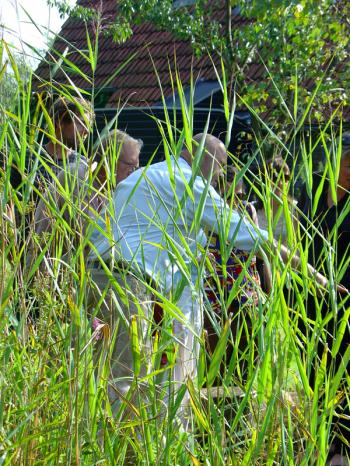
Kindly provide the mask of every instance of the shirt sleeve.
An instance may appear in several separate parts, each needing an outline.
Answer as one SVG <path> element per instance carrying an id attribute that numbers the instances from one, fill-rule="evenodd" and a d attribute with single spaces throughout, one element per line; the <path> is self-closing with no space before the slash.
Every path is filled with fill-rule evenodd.
<path id="1" fill-rule="evenodd" d="M 218 234 L 229 223 L 228 239 L 233 241 L 235 247 L 246 251 L 250 251 L 268 240 L 268 233 L 251 224 L 235 210 L 230 208 L 226 203 L 219 195 L 212 186 L 208 188 L 200 177 L 196 177 L 193 190 L 196 216 L 200 218 L 201 225 Z"/>

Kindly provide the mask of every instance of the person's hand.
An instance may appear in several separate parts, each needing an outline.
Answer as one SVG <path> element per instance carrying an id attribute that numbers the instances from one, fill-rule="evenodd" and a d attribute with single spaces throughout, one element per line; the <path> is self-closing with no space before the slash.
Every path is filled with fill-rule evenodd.
<path id="1" fill-rule="evenodd" d="M 298 270 L 301 270 L 300 256 L 292 253 L 288 248 L 283 245 L 279 246 L 275 239 L 272 244 L 272 248 L 275 252 L 280 254 L 282 261 L 286 264 L 290 261 L 291 265 Z M 307 272 L 310 277 L 314 277 L 319 286 L 317 292 L 319 293 L 322 287 L 326 291 L 329 284 L 329 280 L 323 275 L 315 270 L 315 269 L 311 264 L 307 264 Z M 350 293 L 348 289 L 342 285 L 336 285 L 336 291 L 341 294 L 345 294 Z"/>
<path id="2" fill-rule="evenodd" d="M 340 284 L 341 285 L 337 285 L 337 292 L 339 292 L 341 294 L 345 294 L 349 293 L 349 290 L 347 288 Z"/>
<path id="3" fill-rule="evenodd" d="M 216 268 L 217 264 L 217 262 L 214 254 L 210 252 L 207 253 L 207 258 L 208 260 L 211 264 L 214 269 Z"/>
<path id="4" fill-rule="evenodd" d="M 253 222 L 256 226 L 259 226 L 258 218 L 256 210 L 253 204 L 251 203 L 246 203 L 245 206 L 247 212 Z"/>

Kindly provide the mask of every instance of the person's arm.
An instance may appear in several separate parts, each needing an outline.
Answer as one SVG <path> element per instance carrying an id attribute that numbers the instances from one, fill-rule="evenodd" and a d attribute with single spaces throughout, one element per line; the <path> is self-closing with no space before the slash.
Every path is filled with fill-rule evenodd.
<path id="1" fill-rule="evenodd" d="M 229 207 L 213 188 L 209 188 L 205 199 L 202 217 L 202 223 L 218 234 L 224 222 L 230 222 L 229 229 L 228 238 L 233 239 L 235 247 L 243 250 L 250 251 L 257 247 L 257 255 L 262 258 L 266 255 L 280 253 L 282 261 L 286 264 L 291 261 L 291 266 L 301 271 L 301 263 L 300 258 L 296 255 L 291 253 L 289 249 L 273 240 L 272 245 L 269 240 L 267 232 L 251 225 L 234 210 Z M 309 274 L 315 277 L 316 280 L 321 286 L 326 287 L 328 283 L 328 279 L 318 272 L 308 263 L 307 268 Z M 203 193 L 204 181 L 201 187 L 200 183 L 195 184 L 196 190 L 194 192 L 195 198 L 200 200 Z M 338 284 L 337 288 L 340 293 L 348 291 L 342 286 Z M 200 207 L 203 203 L 198 203 Z"/>
<path id="2" fill-rule="evenodd" d="M 302 268 L 302 266 L 300 258 L 297 254 L 293 254 L 288 248 L 281 244 L 278 244 L 274 239 L 272 245 L 264 244 L 261 245 L 262 249 L 269 254 L 279 254 L 284 264 L 290 263 L 293 268 L 300 271 Z M 321 287 L 326 288 L 329 282 L 330 281 L 307 262 L 306 268 L 309 275 L 314 277 L 316 281 Z M 345 287 L 341 285 L 337 285 L 337 291 L 341 293 L 350 292 Z M 256 254 L 262 257 L 263 253 L 260 251 Z"/>
<path id="3" fill-rule="evenodd" d="M 272 277 L 270 263 L 265 253 L 264 256 L 265 257 L 257 259 L 262 262 L 262 272 L 263 277 L 262 277 L 264 285 L 264 290 L 266 293 L 270 293 L 272 289 Z M 249 216 L 255 225 L 259 228 L 259 224 L 257 212 L 255 207 L 252 203 L 248 202 L 244 206 Z"/>
<path id="4" fill-rule="evenodd" d="M 202 215 L 200 216 L 201 225 L 218 234 L 223 231 L 223 228 L 228 228 L 228 239 L 233 240 L 234 246 L 239 249 L 244 250 L 249 252 L 263 242 L 268 241 L 268 233 L 264 230 L 260 229 L 252 224 L 243 216 L 237 211 L 229 206 L 211 186 L 207 191 L 204 182 L 200 179 L 196 179 L 193 190 L 195 202 L 195 211 L 201 210 Z"/>

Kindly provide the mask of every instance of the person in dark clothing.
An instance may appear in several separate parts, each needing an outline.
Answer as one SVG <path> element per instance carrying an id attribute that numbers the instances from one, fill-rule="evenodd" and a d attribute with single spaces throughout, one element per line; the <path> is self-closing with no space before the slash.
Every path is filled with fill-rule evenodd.
<path id="1" fill-rule="evenodd" d="M 334 270 L 334 282 L 350 289 L 350 284 L 350 133 L 344 134 L 338 143 L 342 145 L 339 175 L 337 186 L 332 187 L 327 177 L 322 174 L 314 174 L 311 192 L 304 185 L 298 204 L 301 212 L 300 219 L 302 229 L 304 248 L 307 252 L 309 263 L 326 276 L 331 276 Z M 309 318 L 316 322 L 318 317 L 324 319 L 327 314 L 334 314 L 323 329 L 313 329 L 320 333 L 319 344 L 317 350 L 318 357 L 321 359 L 326 347 L 329 347 L 327 375 L 332 369 L 336 371 L 341 367 L 343 358 L 350 342 L 349 322 L 345 322 L 345 328 L 339 330 L 346 311 L 350 304 L 348 297 L 338 295 L 338 299 L 333 304 L 329 301 L 317 302 L 316 298 L 309 295 L 307 305 L 307 313 Z M 334 455 L 329 464 L 334 465 L 348 464 L 345 455 L 350 455 L 350 412 L 346 396 L 342 408 L 341 418 L 337 419 L 337 424 L 334 429 L 335 436 L 333 444 Z M 316 376 L 315 367 L 310 376 L 310 382 L 313 383 Z M 306 331 L 304 322 L 300 327 L 302 334 Z M 343 377 L 347 377 L 349 368 L 347 364 Z M 339 336 L 343 330 L 344 333 L 339 347 Z M 343 390 L 348 390 L 346 384 Z"/>

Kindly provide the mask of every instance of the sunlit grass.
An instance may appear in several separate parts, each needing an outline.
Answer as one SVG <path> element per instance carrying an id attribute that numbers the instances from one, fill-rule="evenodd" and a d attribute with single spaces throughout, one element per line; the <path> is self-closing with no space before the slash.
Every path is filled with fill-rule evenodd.
<path id="1" fill-rule="evenodd" d="M 294 230 L 287 195 L 281 196 L 281 214 L 286 218 L 289 247 L 301 256 L 301 271 L 294 271 L 289 263 L 284 267 L 277 255 L 270 255 L 273 289 L 268 296 L 259 288 L 259 305 L 248 311 L 253 315 L 246 348 L 242 352 L 230 328 L 229 304 L 239 291 L 236 286 L 228 297 L 221 293 L 222 320 L 214 328 L 220 340 L 214 353 L 208 353 L 205 334 L 200 336 L 201 350 L 197 380 L 189 380 L 181 391 L 174 393 L 171 375 L 161 367 L 161 356 L 166 351 L 170 367 L 177 348 L 171 330 L 172 319 L 183 317 L 173 297 L 165 296 L 157 289 L 152 290 L 164 313 L 164 321 L 154 334 L 152 360 L 145 380 L 151 405 L 146 406 L 141 392 L 133 401 L 123 400 L 116 411 L 110 404 L 107 396 L 108 358 L 116 332 L 105 330 L 102 349 L 96 361 L 96 345 L 86 304 L 90 278 L 86 263 L 86 248 L 91 246 L 88 232 L 96 226 L 93 220 L 86 236 L 65 221 L 52 200 L 43 197 L 55 222 L 55 229 L 43 239 L 26 232 L 25 217 L 35 209 L 30 200 L 33 185 L 31 172 L 23 188 L 23 199 L 11 187 L 9 181 L 12 162 L 23 168 L 27 149 L 40 161 L 44 132 L 52 133 L 52 123 L 40 98 L 34 111 L 30 108 L 31 84 L 22 82 L 11 60 L 18 82 L 16 101 L 10 109 L 1 105 L 0 150 L 5 157 L 1 173 L 1 267 L 0 348 L 1 360 L 0 383 L 0 462 L 4 465 L 98 464 L 122 465 L 127 457 L 134 464 L 274 465 L 324 465 L 332 438 L 331 423 L 344 392 L 349 398 L 349 381 L 341 369 L 325 362 L 332 356 L 326 350 L 321 361 L 317 359 L 317 338 L 324 338 L 324 326 L 336 310 L 334 295 L 327 316 L 319 315 L 316 323 L 308 319 L 307 300 L 309 293 L 315 295 L 320 306 L 327 293 L 316 296 L 317 285 L 306 269 L 307 257 L 303 252 L 300 239 L 306 232 Z M 291 132 L 282 138 L 262 121 L 266 136 L 256 137 L 253 153 L 244 166 L 233 153 L 230 157 L 244 178 L 250 192 L 261 198 L 267 212 L 271 212 L 270 200 L 274 196 L 268 178 L 262 183 L 259 175 L 251 170 L 253 162 L 263 167 L 266 158 L 264 137 L 272 139 L 276 154 L 293 159 L 292 179 L 303 178 L 311 190 L 315 141 L 305 137 L 300 144 L 295 145 L 312 103 L 293 122 Z M 165 121 L 157 121 L 166 158 L 180 155 L 182 144 L 192 145 L 193 101 L 186 102 L 180 77 L 176 72 L 173 77 L 174 89 L 180 94 L 182 121 L 178 128 L 171 125 L 170 110 L 165 108 Z M 326 153 L 325 176 L 335 189 L 340 153 L 332 157 L 328 151 L 330 122 L 320 132 L 318 138 Z M 186 388 L 190 394 L 190 432 L 182 432 L 176 419 Z M 60 185 L 59 189 L 74 217 L 88 218 L 72 200 L 68 185 Z M 167 378 L 171 395 L 166 409 L 158 391 L 157 383 L 161 377 Z M 84 56 L 93 72 L 97 62 L 97 42 L 89 41 L 89 51 Z M 234 107 L 225 90 L 224 99 L 228 127 L 232 126 Z M 201 275 L 211 268 L 202 250 L 201 259 L 191 257 Z M 68 257 L 63 254 L 63 243 L 78 234 L 78 246 L 70 248 Z M 114 217 L 112 198 L 114 183 L 110 182 L 106 191 L 107 207 Z M 81 96 L 82 91 L 74 87 L 54 89 L 62 95 Z M 35 242 L 38 255 L 28 268 L 28 250 Z M 187 266 L 173 244 L 174 255 L 185 272 Z M 308 227 L 310 242 L 317 233 L 310 217 Z M 316 375 L 315 387 L 310 387 L 309 376 L 313 367 Z M 225 359 L 227 343 L 233 346 L 232 359 Z M 182 215 L 183 200 L 178 199 L 176 216 Z M 110 165 L 114 166 L 118 155 L 112 147 Z M 136 415 L 126 421 L 124 414 L 128 408 Z M 246 315 L 243 307 L 240 318 L 243 333 Z M 338 280 L 333 268 L 329 272 L 331 283 Z M 225 71 L 218 73 L 225 89 Z M 340 343 L 341 333 L 335 331 L 336 345 Z M 304 335 L 299 330 L 301 320 L 306 328 Z M 62 55 L 61 60 L 68 68 L 71 64 Z M 330 264 L 335 251 L 329 246 Z M 213 321 L 213 311 L 207 307 L 206 311 Z M 181 245 L 186 249 L 186 238 L 180 238 Z M 271 239 L 273 225 L 271 221 L 269 234 Z M 110 237 L 112 232 L 107 228 L 105 234 Z M 88 155 L 89 147 L 81 150 Z"/>

